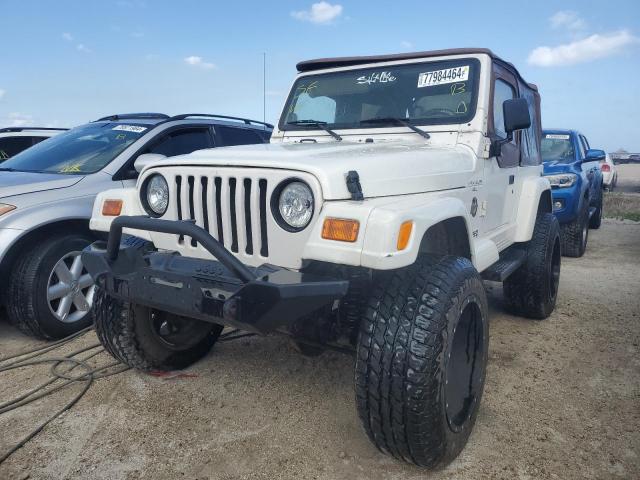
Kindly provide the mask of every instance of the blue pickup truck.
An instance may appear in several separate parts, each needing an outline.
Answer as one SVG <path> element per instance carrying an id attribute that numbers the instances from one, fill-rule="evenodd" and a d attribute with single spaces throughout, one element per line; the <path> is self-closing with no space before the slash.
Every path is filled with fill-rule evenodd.
<path id="1" fill-rule="evenodd" d="M 603 178 L 599 163 L 606 158 L 603 150 L 591 149 L 585 136 L 575 130 L 551 129 L 542 131 L 541 152 L 544 168 L 543 175 L 548 178 L 552 186 L 553 210 L 561 226 L 562 253 L 566 256 L 579 257 L 583 255 L 587 244 L 589 228 L 598 229 L 601 224 L 603 209 Z"/>

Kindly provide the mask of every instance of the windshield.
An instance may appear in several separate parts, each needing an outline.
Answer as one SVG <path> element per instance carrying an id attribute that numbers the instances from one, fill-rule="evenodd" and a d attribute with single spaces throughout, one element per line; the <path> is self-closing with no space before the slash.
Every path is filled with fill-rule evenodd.
<path id="1" fill-rule="evenodd" d="M 87 174 L 97 172 L 103 168 L 125 149 L 144 134 L 148 129 L 148 125 L 104 123 L 97 123 L 75 128 L 69 131 L 58 135 L 27 149 L 1 164 L 0 170 L 71 174 Z"/>
<path id="2" fill-rule="evenodd" d="M 574 148 L 569 134 L 544 134 L 541 143 L 541 156 L 544 162 L 552 161 L 562 163 L 571 163 L 575 161 Z"/>
<path id="3" fill-rule="evenodd" d="M 281 130 L 294 130 L 317 129 L 317 121 L 332 129 L 367 128 L 399 125 L 392 119 L 400 119 L 420 125 L 456 124 L 469 121 L 475 114 L 477 86 L 480 66 L 478 60 L 466 58 L 453 61 L 440 61 L 405 64 L 310 75 L 299 78 L 293 86 L 279 124 Z M 386 119 L 389 121 L 367 122 L 373 119 Z"/>

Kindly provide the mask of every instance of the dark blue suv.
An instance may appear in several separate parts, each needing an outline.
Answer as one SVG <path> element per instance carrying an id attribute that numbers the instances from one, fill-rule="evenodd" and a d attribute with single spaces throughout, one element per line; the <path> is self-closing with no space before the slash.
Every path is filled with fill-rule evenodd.
<path id="1" fill-rule="evenodd" d="M 552 184 L 553 210 L 561 226 L 562 252 L 564 256 L 579 257 L 585 253 L 589 228 L 598 229 L 601 224 L 603 207 L 603 178 L 599 163 L 605 159 L 605 152 L 601 150 L 591 149 L 585 136 L 574 130 L 549 129 L 542 132 L 541 152 L 544 168 L 543 174 Z"/>

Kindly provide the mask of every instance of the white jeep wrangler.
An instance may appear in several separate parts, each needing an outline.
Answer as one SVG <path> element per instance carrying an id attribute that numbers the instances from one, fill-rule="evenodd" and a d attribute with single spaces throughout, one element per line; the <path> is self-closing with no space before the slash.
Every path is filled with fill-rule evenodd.
<path id="1" fill-rule="evenodd" d="M 108 242 L 96 242 L 83 253 L 84 264 L 96 282 L 96 329 L 103 344 L 118 360 L 139 369 L 182 369 L 207 354 L 225 325 L 260 334 L 279 333 L 290 336 L 303 353 L 318 354 L 324 347 L 356 352 L 355 385 L 358 412 L 370 439 L 382 452 L 430 468 L 445 466 L 463 449 L 477 416 L 486 374 L 489 329 L 487 301 L 482 279 L 503 282 L 505 302 L 513 313 L 535 319 L 545 319 L 555 307 L 560 271 L 559 226 L 552 212 L 549 182 L 541 177 L 539 96 L 536 87 L 524 81 L 513 66 L 484 49 L 459 49 L 397 55 L 325 59 L 302 62 L 270 144 L 196 151 L 147 166 L 133 189 L 104 191 L 95 202 L 91 228 L 110 232 Z"/>

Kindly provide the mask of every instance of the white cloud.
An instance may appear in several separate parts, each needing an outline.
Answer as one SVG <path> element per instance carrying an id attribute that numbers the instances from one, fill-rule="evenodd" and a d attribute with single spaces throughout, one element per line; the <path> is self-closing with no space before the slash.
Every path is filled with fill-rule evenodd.
<path id="1" fill-rule="evenodd" d="M 563 11 L 559 11 L 550 17 L 550 22 L 552 27 L 556 29 L 565 28 L 571 30 L 580 30 L 586 27 L 586 23 L 576 12 L 568 10 Z"/>
<path id="2" fill-rule="evenodd" d="M 400 44 L 403 49 L 412 49 L 414 46 L 412 42 L 408 41 L 404 40 L 406 41 L 402 41 L 401 44 Z"/>
<path id="3" fill-rule="evenodd" d="M 3 118 L 1 124 L 11 127 L 20 127 L 33 125 L 34 121 L 33 116 L 16 112 L 10 112 L 4 120 Z"/>
<path id="4" fill-rule="evenodd" d="M 5 95 L 6 94 L 6 90 L 2 89 L 0 89 L 0 100 L 2 100 L 2 99 Z"/>
<path id="5" fill-rule="evenodd" d="M 81 52 L 86 53 L 91 53 L 92 51 L 82 43 L 80 43 L 76 45 L 76 49 Z"/>
<path id="6" fill-rule="evenodd" d="M 73 41 L 73 37 L 70 33 L 66 32 L 62 33 L 62 38 L 67 41 Z"/>
<path id="7" fill-rule="evenodd" d="M 564 66 L 587 62 L 600 58 L 607 57 L 618 53 L 627 47 L 638 43 L 640 39 L 634 36 L 626 30 L 602 34 L 594 34 L 588 37 L 566 44 L 559 45 L 554 47 L 543 46 L 535 48 L 529 55 L 528 60 L 529 64 L 543 67 Z"/>
<path id="8" fill-rule="evenodd" d="M 215 67 L 214 63 L 205 62 L 202 57 L 198 56 L 189 56 L 184 59 L 184 62 L 189 65 L 207 70 L 214 69 Z"/>
<path id="9" fill-rule="evenodd" d="M 307 21 L 318 24 L 329 24 L 340 16 L 343 11 L 343 6 L 339 4 L 333 5 L 325 1 L 323 1 L 312 4 L 310 10 L 296 11 L 291 12 L 292 17 L 298 20 Z"/>

